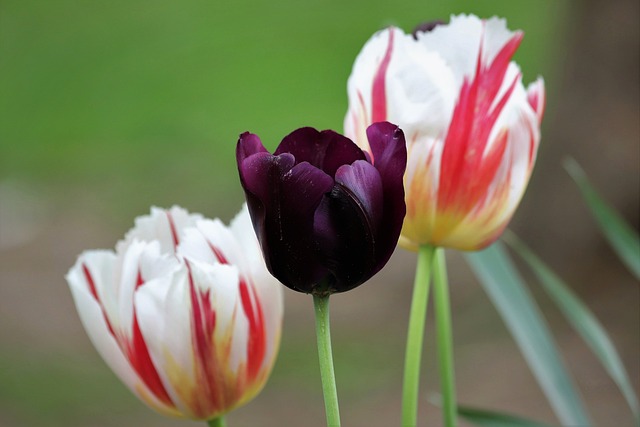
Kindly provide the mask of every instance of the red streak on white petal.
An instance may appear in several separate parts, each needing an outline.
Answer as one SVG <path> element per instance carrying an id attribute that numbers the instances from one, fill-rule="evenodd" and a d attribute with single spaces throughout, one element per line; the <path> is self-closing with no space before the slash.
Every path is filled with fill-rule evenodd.
<path id="1" fill-rule="evenodd" d="M 507 144 L 509 140 L 509 130 L 503 129 L 498 135 L 489 153 L 483 159 L 475 180 L 470 183 L 469 192 L 474 195 L 465 207 L 470 210 L 473 206 L 472 201 L 477 202 L 488 196 L 488 190 L 503 160 L 507 148 Z"/>
<path id="2" fill-rule="evenodd" d="M 490 99 L 493 99 L 497 93 L 501 85 L 494 86 L 494 82 L 502 83 L 503 79 L 511 59 L 518 48 L 524 36 L 524 35 L 521 31 L 517 31 L 507 43 L 502 48 L 495 57 L 489 67 L 485 80 L 488 84 L 489 88 L 493 87 L 495 92 L 494 91 Z"/>
<path id="3" fill-rule="evenodd" d="M 156 397 L 165 404 L 171 407 L 175 406 L 168 394 L 150 357 L 149 351 L 139 326 L 136 312 L 134 306 L 133 323 L 133 334 L 132 339 L 126 344 L 126 355 L 130 363 L 143 382 Z"/>
<path id="4" fill-rule="evenodd" d="M 118 346 L 142 381 L 153 394 L 164 404 L 171 407 L 175 407 L 164 386 L 153 364 L 145 341 L 139 326 L 134 306 L 132 330 L 132 336 L 130 340 L 125 334 L 116 334 L 107 315 L 106 311 L 98 295 L 94 280 L 87 266 L 83 262 L 82 266 L 83 272 L 88 284 L 89 290 L 100 306 L 102 312 L 109 332 L 117 342 Z M 140 272 L 138 272 L 136 283 L 136 288 L 144 283 Z"/>
<path id="5" fill-rule="evenodd" d="M 540 103 L 539 96 L 537 90 L 532 90 L 527 93 L 527 99 L 530 105 L 533 109 L 536 114 L 538 114 L 539 106 L 539 101 Z"/>
<path id="6" fill-rule="evenodd" d="M 105 321 L 107 327 L 110 334 L 116 338 L 115 334 L 108 316 L 102 302 L 99 297 L 95 284 L 95 282 L 86 264 L 82 262 L 82 267 L 83 273 L 87 282 L 89 290 L 92 295 L 96 301 L 99 305 Z"/>
<path id="7" fill-rule="evenodd" d="M 189 288 L 192 311 L 191 316 L 191 322 L 192 344 L 194 348 L 195 364 L 196 386 L 193 390 L 197 395 L 192 397 L 191 408 L 195 416 L 202 417 L 208 414 L 217 413 L 228 405 L 229 398 L 227 389 L 228 385 L 223 373 L 224 366 L 219 365 L 218 355 L 214 333 L 216 326 L 216 313 L 212 305 L 210 289 L 204 291 L 196 287 L 190 263 L 185 260 L 188 271 Z"/>
<path id="8" fill-rule="evenodd" d="M 522 33 L 516 33 L 503 47 L 488 67 L 482 63 L 483 50 L 480 46 L 475 77 L 471 82 L 465 77 L 445 141 L 442 155 L 438 194 L 438 210 L 462 214 L 469 211 L 484 197 L 502 161 L 508 140 L 507 134 L 503 132 L 498 135 L 498 139 L 492 146 L 490 152 L 485 153 L 491 132 L 500 114 L 515 88 L 520 76 L 516 76 L 500 99 L 496 100 L 510 61 L 522 38 Z"/>
<path id="9" fill-rule="evenodd" d="M 176 249 L 179 244 L 179 240 L 174 220 L 173 219 L 172 214 L 167 209 L 166 214 L 169 225 L 172 238 L 172 241 L 174 246 L 174 250 Z"/>
<path id="10" fill-rule="evenodd" d="M 137 276 L 135 289 L 139 289 L 137 288 L 144 284 L 144 281 L 142 277 L 141 272 L 142 271 L 138 270 L 138 274 Z"/>
<path id="11" fill-rule="evenodd" d="M 194 282 L 191 268 L 189 262 L 186 262 L 188 270 L 189 288 L 192 310 L 192 340 L 197 358 L 201 368 L 205 371 L 207 378 L 209 377 L 208 368 L 212 360 L 213 338 L 213 332 L 216 322 L 216 315 L 211 305 L 210 298 L 210 291 L 200 292 L 196 287 Z"/>
<path id="12" fill-rule="evenodd" d="M 140 377 L 144 383 L 155 396 L 166 405 L 173 407 L 175 406 L 168 394 L 151 359 L 149 351 L 139 326 L 135 305 L 134 304 L 133 311 L 132 338 L 127 342 L 119 342 L 120 346 L 123 350 L 133 368 Z M 145 283 L 140 270 L 138 270 L 138 274 L 136 280 L 136 289 Z"/>
<path id="13" fill-rule="evenodd" d="M 386 120 L 387 113 L 386 96 L 386 74 L 392 56 L 394 37 L 394 28 L 388 28 L 389 38 L 385 54 L 374 77 L 372 88 L 372 123 L 380 122 Z"/>
<path id="14" fill-rule="evenodd" d="M 100 303 L 100 301 L 95 284 L 95 283 L 91 274 L 87 266 L 83 262 L 82 267 L 83 273 L 87 282 L 90 292 L 95 299 Z"/>
<path id="15" fill-rule="evenodd" d="M 239 280 L 239 288 L 242 308 L 249 325 L 249 333 L 247 347 L 247 371 L 249 381 L 253 381 L 259 372 L 266 353 L 266 333 L 264 317 L 261 305 L 253 286 L 248 284 L 246 279 L 240 275 Z M 228 264 L 227 260 L 220 249 L 208 241 L 209 246 L 215 256 L 221 264 Z"/>
<path id="16" fill-rule="evenodd" d="M 243 310 L 249 324 L 249 337 L 247 347 L 247 361 L 248 377 L 249 381 L 254 380 L 259 372 L 266 353 L 266 331 L 264 317 L 261 304 L 256 294 L 254 287 L 247 284 L 245 280 L 241 278 L 239 285 L 240 294 Z"/>
<path id="17" fill-rule="evenodd" d="M 527 92 L 527 98 L 529 103 L 537 115 L 538 121 L 539 126 L 544 115 L 546 104 L 545 90 L 543 81 L 540 77 L 540 79 L 532 84 Z"/>
<path id="18" fill-rule="evenodd" d="M 228 264 L 228 261 L 220 249 L 218 248 L 209 241 L 207 239 L 207 242 L 215 257 L 221 265 L 222 264 Z"/>

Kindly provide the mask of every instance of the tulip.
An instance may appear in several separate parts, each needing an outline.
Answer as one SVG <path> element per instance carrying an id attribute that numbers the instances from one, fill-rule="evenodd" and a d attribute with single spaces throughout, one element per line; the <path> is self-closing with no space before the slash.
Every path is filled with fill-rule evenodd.
<path id="1" fill-rule="evenodd" d="M 526 188 L 536 157 L 545 102 L 544 81 L 540 78 L 526 89 L 522 86 L 520 68 L 511 60 L 523 37 L 522 31 L 510 32 L 504 20 L 493 18 L 484 21 L 472 16 L 452 16 L 449 25 L 432 24 L 419 27 L 413 36 L 392 27 L 377 33 L 368 41 L 357 58 L 348 82 L 349 108 L 345 120 L 345 134 L 366 151 L 371 151 L 363 130 L 372 123 L 388 120 L 399 125 L 407 137 L 408 158 L 405 179 L 407 213 L 399 243 L 410 250 L 426 245 L 468 250 L 482 249 L 498 238 L 510 220 Z"/>
<path id="2" fill-rule="evenodd" d="M 286 286 L 296 291 L 321 295 L 347 291 L 365 282 L 385 265 L 396 246 L 405 212 L 403 180 L 406 158 L 404 135 L 396 126 L 385 122 L 371 126 L 366 131 L 370 150 L 367 155 L 349 139 L 329 129 L 321 132 L 309 127 L 298 129 L 285 137 L 272 155 L 263 146 L 258 136 L 247 132 L 240 136 L 237 147 L 237 162 L 241 183 L 244 189 L 251 216 L 269 271 Z"/>
<path id="3" fill-rule="evenodd" d="M 280 286 L 267 271 L 245 206 L 227 228 L 218 220 L 208 220 L 177 207 L 167 210 L 152 208 L 151 215 L 138 218 L 135 226 L 116 247 L 116 251 L 98 250 L 83 252 L 66 276 L 81 320 L 87 333 L 100 354 L 121 380 L 145 403 L 162 414 L 205 420 L 216 419 L 253 398 L 265 384 L 275 360 L 280 338 L 283 306 Z"/>

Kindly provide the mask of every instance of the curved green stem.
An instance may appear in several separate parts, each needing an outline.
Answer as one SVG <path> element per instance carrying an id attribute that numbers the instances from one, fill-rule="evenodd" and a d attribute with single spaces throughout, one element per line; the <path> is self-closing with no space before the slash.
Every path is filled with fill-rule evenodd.
<path id="1" fill-rule="evenodd" d="M 445 255 L 443 249 L 438 249 L 435 257 L 434 276 L 434 295 L 435 311 L 437 334 L 438 358 L 440 374 L 441 389 L 443 402 L 442 408 L 443 412 L 444 424 L 447 427 L 452 427 L 456 426 L 456 401 L 453 353 L 452 328 L 448 285 Z"/>
<path id="2" fill-rule="evenodd" d="M 210 427 L 226 427 L 226 423 L 224 417 L 222 416 L 219 417 L 208 421 L 207 422 L 209 426 Z"/>
<path id="3" fill-rule="evenodd" d="M 340 427 L 340 421 L 338 401 L 332 354 L 330 334 L 329 303 L 329 296 L 320 296 L 314 295 L 313 298 L 315 310 L 316 328 L 317 343 L 320 368 L 327 422 L 327 427 Z"/>
<path id="4" fill-rule="evenodd" d="M 417 415 L 421 358 L 428 299 L 431 264 L 435 248 L 429 245 L 421 246 L 419 251 L 410 312 L 405 359 L 402 405 L 402 427 L 408 427 L 417 426 Z"/>

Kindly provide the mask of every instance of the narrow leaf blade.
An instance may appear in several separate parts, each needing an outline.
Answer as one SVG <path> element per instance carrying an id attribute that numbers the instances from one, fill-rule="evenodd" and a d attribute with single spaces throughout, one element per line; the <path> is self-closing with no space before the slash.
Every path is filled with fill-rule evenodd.
<path id="1" fill-rule="evenodd" d="M 467 254 L 466 258 L 519 346 L 528 364 L 551 405 L 563 425 L 591 426 L 586 410 L 566 369 L 546 323 L 524 283 L 501 243 L 497 242 L 485 250 Z"/>
<path id="2" fill-rule="evenodd" d="M 537 421 L 530 420 L 517 416 L 474 408 L 462 406 L 458 406 L 458 413 L 459 416 L 476 425 L 483 427 L 552 427 L 547 424 L 541 423 Z"/>
<path id="3" fill-rule="evenodd" d="M 640 239 L 638 235 L 620 216 L 615 210 L 611 208 L 589 183 L 583 170 L 573 158 L 567 158 L 564 163 L 565 168 L 580 189 L 583 197 L 605 236 L 622 261 L 632 273 L 636 279 L 640 280 Z"/>
<path id="4" fill-rule="evenodd" d="M 640 416 L 638 401 L 623 363 L 605 329 L 585 304 L 574 294 L 566 283 L 558 276 L 519 239 L 512 233 L 506 233 L 504 237 L 506 241 L 530 267 L 547 293 L 555 303 L 598 358 L 608 373 L 620 389 L 636 418 Z"/>

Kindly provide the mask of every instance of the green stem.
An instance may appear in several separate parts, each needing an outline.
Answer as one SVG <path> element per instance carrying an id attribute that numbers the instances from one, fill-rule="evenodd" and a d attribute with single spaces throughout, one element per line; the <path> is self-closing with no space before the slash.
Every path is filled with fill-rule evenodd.
<path id="1" fill-rule="evenodd" d="M 314 295 L 313 298 L 315 310 L 316 328 L 317 343 L 321 377 L 327 422 L 327 427 L 340 427 L 340 422 L 339 409 L 336 384 L 334 370 L 330 334 L 329 303 L 329 296 L 320 296 Z"/>
<path id="2" fill-rule="evenodd" d="M 428 299 L 431 266 L 435 248 L 429 245 L 420 247 L 413 291 L 410 313 L 405 359 L 402 406 L 402 427 L 408 427 L 417 426 L 417 415 L 421 358 Z"/>
<path id="3" fill-rule="evenodd" d="M 437 334 L 438 358 L 440 374 L 441 388 L 443 403 L 442 408 L 445 427 L 456 427 L 456 401 L 453 353 L 452 328 L 448 284 L 446 269 L 446 263 L 444 249 L 439 249 L 436 254 L 436 258 L 434 270 L 434 295 L 435 311 Z"/>
<path id="4" fill-rule="evenodd" d="M 226 427 L 226 423 L 224 418 L 225 417 L 221 416 L 220 417 L 212 419 L 207 422 L 209 426 L 210 427 Z"/>

